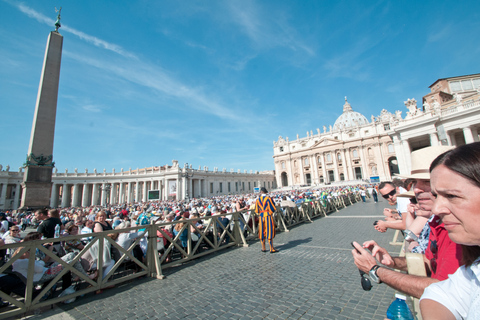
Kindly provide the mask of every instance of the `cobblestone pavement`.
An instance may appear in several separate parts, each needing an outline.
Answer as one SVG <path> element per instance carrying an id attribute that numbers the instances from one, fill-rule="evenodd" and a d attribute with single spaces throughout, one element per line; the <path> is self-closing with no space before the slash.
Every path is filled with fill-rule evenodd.
<path id="1" fill-rule="evenodd" d="M 353 262 L 350 242 L 354 240 L 361 242 L 373 239 L 393 253 L 400 252 L 400 246 L 390 246 L 394 231 L 390 230 L 384 234 L 376 232 L 371 224 L 382 217 L 383 208 L 388 205 L 384 200 L 376 204 L 370 199 L 365 203 L 358 203 L 330 215 L 295 227 L 291 231 L 277 234 L 275 243 L 280 252 L 275 254 L 261 253 L 259 241 L 250 241 L 250 246 L 228 249 L 164 271 L 166 278 L 162 280 L 144 278 L 105 291 L 99 295 L 88 295 L 68 305 L 60 304 L 38 315 L 31 316 L 30 319 L 225 319 L 384 319 L 388 305 L 393 301 L 395 291 L 383 284 L 374 286 L 371 291 L 363 291 L 360 284 L 360 275 Z"/>

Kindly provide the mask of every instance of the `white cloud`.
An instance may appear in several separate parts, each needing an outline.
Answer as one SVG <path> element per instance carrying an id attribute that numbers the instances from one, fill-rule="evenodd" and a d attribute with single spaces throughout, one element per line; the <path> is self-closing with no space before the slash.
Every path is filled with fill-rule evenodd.
<path id="1" fill-rule="evenodd" d="M 88 104 L 82 106 L 82 109 L 92 112 L 97 113 L 101 112 L 102 108 L 98 105 Z"/>
<path id="2" fill-rule="evenodd" d="M 303 43 L 295 29 L 291 27 L 287 20 L 287 18 L 280 13 L 275 13 L 275 20 L 271 20 L 273 15 L 264 13 L 261 8 L 251 1 L 241 0 L 243 1 L 231 1 L 227 2 L 232 16 L 232 21 L 240 26 L 250 39 L 257 45 L 261 47 L 287 47 L 294 51 L 303 51 L 309 55 L 315 55 L 315 51 L 307 45 Z"/>
<path id="3" fill-rule="evenodd" d="M 195 109 L 208 114 L 212 114 L 223 119 L 234 120 L 236 121 L 245 119 L 243 115 L 235 113 L 234 108 L 228 107 L 222 103 L 206 96 L 206 95 L 201 89 L 188 86 L 169 75 L 161 68 L 157 66 L 138 61 L 134 63 L 113 64 L 111 61 L 101 61 L 72 53 L 64 50 L 64 54 L 76 60 L 81 62 L 109 72 L 121 77 L 126 80 L 151 89 L 182 101 L 188 106 Z"/>
<path id="4" fill-rule="evenodd" d="M 124 49 L 120 46 L 103 40 L 93 36 L 91 36 L 73 28 L 71 28 L 65 25 L 62 25 L 61 29 L 58 31 L 70 33 L 75 35 L 81 39 L 97 47 L 103 48 L 107 50 L 112 51 L 118 54 L 128 58 L 137 59 L 137 56 L 131 53 Z M 21 3 L 5 1 L 16 7 L 22 12 L 28 16 L 35 19 L 39 22 L 54 27 L 55 20 L 49 18 L 29 7 Z"/>

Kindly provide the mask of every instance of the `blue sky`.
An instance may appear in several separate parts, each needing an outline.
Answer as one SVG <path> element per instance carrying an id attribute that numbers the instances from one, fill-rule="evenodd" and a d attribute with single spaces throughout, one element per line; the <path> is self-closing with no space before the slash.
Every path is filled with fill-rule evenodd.
<path id="1" fill-rule="evenodd" d="M 54 8 L 62 6 L 62 33 L 64 41 L 56 124 L 54 160 L 59 171 L 78 169 L 116 170 L 170 164 L 174 158 L 182 165 L 187 162 L 197 168 L 202 166 L 247 170 L 273 170 L 273 143 L 280 135 L 293 140 L 298 134 L 303 138 L 308 131 L 332 125 L 341 113 L 345 95 L 354 110 L 368 117 L 379 115 L 382 109 L 407 111 L 403 103 L 410 97 L 419 101 L 436 79 L 480 72 L 480 1 L 290 1 L 276 0 L 254 1 L 112 1 L 53 1 L 37 0 L 23 1 L 0 0 L 0 109 L 2 129 L 0 149 L 0 163 L 15 170 L 25 162 L 46 42 L 56 17 Z"/>

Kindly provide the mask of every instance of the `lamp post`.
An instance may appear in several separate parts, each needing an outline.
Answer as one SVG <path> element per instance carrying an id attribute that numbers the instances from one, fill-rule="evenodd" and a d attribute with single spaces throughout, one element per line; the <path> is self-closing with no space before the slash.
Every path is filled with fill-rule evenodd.
<path id="1" fill-rule="evenodd" d="M 188 163 L 185 163 L 183 170 L 182 168 L 181 177 L 185 180 L 183 181 L 184 189 L 184 195 L 185 195 L 184 199 L 187 200 L 189 199 L 188 193 L 187 182 L 188 184 L 188 179 L 193 177 L 194 176 L 194 172 L 192 168 L 190 167 L 189 167 Z"/>

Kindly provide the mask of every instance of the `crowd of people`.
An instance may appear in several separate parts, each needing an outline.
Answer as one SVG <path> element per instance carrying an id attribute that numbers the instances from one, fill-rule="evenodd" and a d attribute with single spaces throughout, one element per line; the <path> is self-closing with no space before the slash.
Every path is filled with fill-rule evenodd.
<path id="1" fill-rule="evenodd" d="M 76 256 L 94 237 L 95 233 L 122 229 L 154 223 L 171 223 L 157 232 L 157 249 L 162 255 L 169 242 L 165 235 L 172 239 L 178 235 L 179 243 L 186 251 L 189 231 L 193 246 L 200 239 L 199 231 L 205 231 L 207 217 L 217 215 L 218 224 L 222 225 L 219 229 L 232 227 L 232 212 L 242 212 L 245 220 L 240 220 L 240 229 L 245 230 L 245 223 L 259 223 L 259 237 L 262 243 L 262 251 L 266 252 L 265 242 L 269 242 L 270 253 L 278 252 L 273 245 L 273 238 L 275 234 L 275 226 L 272 218 L 276 207 L 297 206 L 305 202 L 310 202 L 317 199 L 326 200 L 341 195 L 364 190 L 368 187 L 371 192 L 373 186 L 357 185 L 351 186 L 321 188 L 302 190 L 279 191 L 268 193 L 263 187 L 260 194 L 233 195 L 219 196 L 210 198 L 143 202 L 104 207 L 96 206 L 77 208 L 66 208 L 42 209 L 31 212 L 0 212 L 0 248 L 3 244 L 17 243 L 41 239 L 53 239 L 43 245 L 66 262 L 71 263 Z M 13 292 L 23 296 L 25 288 L 30 252 L 20 248 L 11 252 L 0 249 L 0 267 L 9 258 L 19 255 L 13 263 L 9 271 L 0 275 L 0 290 L 8 294 Z M 67 290 L 75 282 L 86 278 L 94 279 L 98 276 L 99 242 L 97 241 L 72 265 L 79 273 L 67 272 L 62 278 L 62 289 Z M 144 228 L 132 231 L 128 230 L 109 233 L 109 237 L 126 250 L 139 238 L 139 244 L 134 247 L 132 254 L 135 259 L 144 263 L 147 249 L 147 235 Z M 40 249 L 35 251 L 35 268 L 34 283 L 39 289 L 63 270 L 63 265 L 55 262 Z M 107 275 L 121 255 L 108 241 L 104 241 L 102 271 L 103 278 Z M 79 235 L 84 235 L 81 239 L 62 241 L 61 237 Z M 28 228 L 36 230 L 28 233 L 22 240 L 19 232 Z M 184 228 L 186 218 L 194 222 L 188 228 Z M 207 238 L 213 243 L 213 234 L 205 232 Z M 227 243 L 231 240 L 227 234 L 222 242 Z M 170 252 L 164 261 L 170 262 L 172 252 Z M 255 212 L 257 219 L 250 219 L 251 212 Z"/>
<path id="2" fill-rule="evenodd" d="M 391 182 L 382 182 L 378 188 L 381 196 L 387 200 L 392 207 L 384 210 L 385 219 L 376 222 L 374 228 L 381 233 L 389 229 L 403 230 L 405 237 L 405 251 L 423 254 L 427 276 L 407 274 L 407 262 L 405 256 L 401 257 L 393 256 L 385 249 L 372 240 L 361 243 L 353 242 L 354 248 L 352 252 L 355 265 L 377 283 L 383 283 L 395 289 L 420 299 L 420 306 L 423 319 L 480 319 L 480 284 L 479 280 L 480 240 L 480 143 L 476 142 L 455 148 L 443 146 L 428 147 L 412 152 L 411 174 Z"/>

